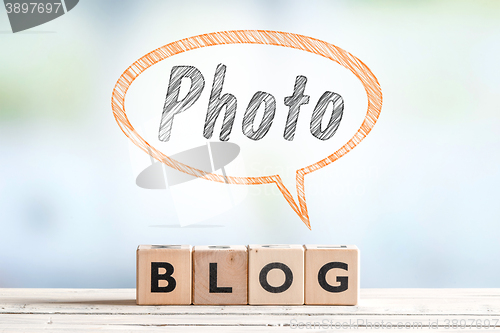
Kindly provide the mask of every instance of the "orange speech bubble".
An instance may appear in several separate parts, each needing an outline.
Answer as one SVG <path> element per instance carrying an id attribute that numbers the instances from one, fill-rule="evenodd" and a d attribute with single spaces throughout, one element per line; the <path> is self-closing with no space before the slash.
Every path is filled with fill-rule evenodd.
<path id="1" fill-rule="evenodd" d="M 318 170 L 330 164 L 349 152 L 367 136 L 377 121 L 381 111 L 382 103 L 382 92 L 377 79 L 367 66 L 360 60 L 351 54 L 340 48 L 327 42 L 297 34 L 274 31 L 258 30 L 236 30 L 204 34 L 180 40 L 163 46 L 143 56 L 126 69 L 117 81 L 112 94 L 112 108 L 115 119 L 126 136 L 136 145 L 157 160 L 176 170 L 201 178 L 217 182 L 244 185 L 276 184 L 286 200 L 307 227 L 311 229 L 305 196 L 304 181 L 305 175 Z M 238 177 L 230 176 L 224 177 L 220 175 L 203 171 L 181 163 L 157 150 L 142 138 L 135 130 L 129 121 L 125 111 L 125 96 L 130 86 L 135 79 L 148 68 L 161 61 L 177 54 L 200 48 L 226 44 L 255 44 L 281 46 L 309 52 L 329 59 L 341 65 L 351 71 L 361 82 L 366 92 L 368 100 L 367 113 L 359 129 L 351 139 L 334 153 L 319 161 L 296 171 L 296 184 L 298 199 L 298 205 L 278 175 L 259 177 Z"/>

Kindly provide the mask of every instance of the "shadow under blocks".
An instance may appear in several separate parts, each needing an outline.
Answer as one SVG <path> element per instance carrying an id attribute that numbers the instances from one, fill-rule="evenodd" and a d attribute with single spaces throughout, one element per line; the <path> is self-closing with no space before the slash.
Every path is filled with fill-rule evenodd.
<path id="1" fill-rule="evenodd" d="M 205 246 L 177 245 L 140 245 L 137 250 L 137 275 L 136 304 L 141 305 L 304 305 L 357 305 L 359 300 L 359 249 L 353 245 L 310 245 L 276 244 L 274 245 L 227 245 Z"/>

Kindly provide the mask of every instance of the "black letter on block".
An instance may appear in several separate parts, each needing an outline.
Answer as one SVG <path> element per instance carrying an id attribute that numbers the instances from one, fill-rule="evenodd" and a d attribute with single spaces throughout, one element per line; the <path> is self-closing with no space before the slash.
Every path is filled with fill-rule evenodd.
<path id="1" fill-rule="evenodd" d="M 268 264 L 261 269 L 259 276 L 259 281 L 262 287 L 267 291 L 271 293 L 281 293 L 287 290 L 291 285 L 293 281 L 293 274 L 289 267 L 282 263 L 278 262 L 274 262 Z M 267 275 L 271 269 L 279 269 L 283 271 L 285 275 L 285 280 L 283 284 L 278 287 L 274 287 L 269 284 L 267 280 Z"/>
<path id="2" fill-rule="evenodd" d="M 170 79 L 159 129 L 159 140 L 163 142 L 169 141 L 172 129 L 173 119 L 175 115 L 184 111 L 193 105 L 201 95 L 205 82 L 203 76 L 199 70 L 192 66 L 174 66 L 171 71 Z M 178 100 L 181 82 L 183 78 L 189 78 L 191 81 L 191 86 L 186 96 L 182 100 Z"/>
<path id="3" fill-rule="evenodd" d="M 330 139 L 336 132 L 340 124 L 342 118 L 344 106 L 344 102 L 342 97 L 338 94 L 331 92 L 327 91 L 322 95 L 317 104 L 313 112 L 310 125 L 310 130 L 313 135 L 317 138 L 324 141 Z M 327 108 L 330 102 L 333 104 L 333 108 L 331 116 L 328 124 L 325 130 L 321 130 L 321 124 Z"/>
<path id="4" fill-rule="evenodd" d="M 210 283 L 209 290 L 210 293 L 232 293 L 232 287 L 218 287 L 217 284 L 217 263 L 210 263 L 209 266 L 210 267 L 209 272 L 209 279 Z"/>
<path id="5" fill-rule="evenodd" d="M 341 282 L 339 286 L 333 286 L 327 283 L 326 279 L 326 275 L 329 270 L 335 268 L 339 268 L 348 271 L 348 266 L 346 263 L 338 262 L 330 262 L 321 267 L 318 273 L 318 281 L 321 287 L 325 290 L 333 293 L 342 292 L 348 289 L 348 277 L 337 277 L 337 282 Z"/>
<path id="6" fill-rule="evenodd" d="M 165 293 L 173 291 L 176 287 L 176 283 L 175 279 L 171 276 L 174 271 L 174 267 L 170 263 L 164 262 L 151 262 L 151 292 L 165 292 Z M 159 287 L 157 283 L 161 280 L 167 281 L 168 285 L 164 287 Z M 159 274 L 159 268 L 163 268 L 166 270 L 165 274 Z"/>
<path id="7" fill-rule="evenodd" d="M 229 138 L 235 118 L 237 105 L 237 101 L 234 95 L 225 93 L 222 97 L 220 97 L 224 82 L 226 66 L 222 64 L 219 64 L 216 69 L 206 117 L 204 129 L 204 136 L 207 140 L 211 138 L 214 130 L 215 123 L 223 107 L 226 107 L 226 110 L 219 138 L 222 141 L 227 141 Z"/>

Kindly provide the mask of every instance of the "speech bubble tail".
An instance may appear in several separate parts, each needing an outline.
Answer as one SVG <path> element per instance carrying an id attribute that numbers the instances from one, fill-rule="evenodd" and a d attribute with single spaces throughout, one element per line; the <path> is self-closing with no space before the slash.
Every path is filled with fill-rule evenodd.
<path id="1" fill-rule="evenodd" d="M 293 196 L 284 184 L 284 183 L 280 176 L 278 175 L 275 176 L 274 180 L 280 191 L 283 195 L 285 199 L 309 230 L 312 230 L 310 223 L 307 207 L 305 196 L 304 178 L 305 174 L 302 170 L 297 170 L 296 177 L 297 202 L 295 201 Z"/>

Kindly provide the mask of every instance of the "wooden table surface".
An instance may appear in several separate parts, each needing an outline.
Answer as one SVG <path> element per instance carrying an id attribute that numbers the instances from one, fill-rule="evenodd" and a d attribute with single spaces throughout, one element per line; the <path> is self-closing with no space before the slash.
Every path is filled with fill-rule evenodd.
<path id="1" fill-rule="evenodd" d="M 117 332 L 159 331 L 168 332 L 266 332 L 298 330 L 307 332 L 342 331 L 378 331 L 427 330 L 430 326 L 434 332 L 453 331 L 468 332 L 481 330 L 500 331 L 500 289 L 362 289 L 359 306 L 135 306 L 135 289 L 0 289 L 0 332 L 32 332 L 45 331 L 68 332 L 110 331 Z"/>

